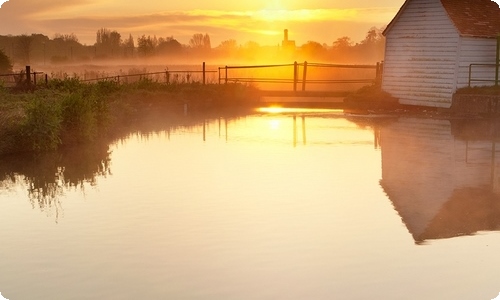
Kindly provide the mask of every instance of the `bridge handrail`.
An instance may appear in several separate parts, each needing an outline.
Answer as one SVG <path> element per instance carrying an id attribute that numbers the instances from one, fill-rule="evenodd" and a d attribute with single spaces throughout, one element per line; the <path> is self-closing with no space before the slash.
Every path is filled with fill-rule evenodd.
<path id="1" fill-rule="evenodd" d="M 237 66 L 229 66 L 219 67 L 219 85 L 223 80 L 225 83 L 232 82 L 244 82 L 267 83 L 293 83 L 293 90 L 297 91 L 297 86 L 300 80 L 302 87 L 302 91 L 305 91 L 306 83 L 316 84 L 341 83 L 352 83 L 356 84 L 363 83 L 372 83 L 376 84 L 381 82 L 381 76 L 383 67 L 383 63 L 378 63 L 375 65 L 354 65 L 340 64 L 314 63 L 309 63 L 306 61 L 302 63 L 295 62 L 292 64 L 280 64 L 258 65 L 251 66 L 247 65 Z M 307 79 L 307 71 L 308 67 L 328 68 L 347 69 L 375 69 L 375 78 L 340 79 Z M 227 70 L 238 69 L 276 68 L 281 67 L 290 67 L 293 66 L 293 78 L 287 78 L 247 77 L 230 77 Z M 302 75 L 299 80 L 299 67 L 302 67 Z"/>

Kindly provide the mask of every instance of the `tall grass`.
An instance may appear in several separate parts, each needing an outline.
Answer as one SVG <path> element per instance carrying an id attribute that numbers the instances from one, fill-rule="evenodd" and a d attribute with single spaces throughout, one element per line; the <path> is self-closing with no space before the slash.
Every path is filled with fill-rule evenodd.
<path id="1" fill-rule="evenodd" d="M 22 126 L 22 137 L 33 151 L 44 151 L 55 150 L 61 142 L 60 135 L 62 117 L 61 112 L 61 106 L 55 101 L 35 94 L 26 106 L 26 116 Z"/>
<path id="2" fill-rule="evenodd" d="M 217 85 L 202 85 L 201 83 L 173 84 L 168 85 L 145 77 L 130 84 L 121 84 L 114 81 L 82 82 L 76 78 L 68 78 L 50 80 L 47 87 L 15 93 L 0 88 L 0 154 L 27 151 L 50 151 L 61 147 L 93 142 L 99 139 L 114 135 L 135 120 L 151 114 L 156 114 L 161 111 L 173 112 L 178 109 L 180 113 L 185 103 L 189 103 L 190 111 L 215 109 L 242 104 L 248 105 L 250 98 L 257 99 L 252 88 L 239 84 Z"/>

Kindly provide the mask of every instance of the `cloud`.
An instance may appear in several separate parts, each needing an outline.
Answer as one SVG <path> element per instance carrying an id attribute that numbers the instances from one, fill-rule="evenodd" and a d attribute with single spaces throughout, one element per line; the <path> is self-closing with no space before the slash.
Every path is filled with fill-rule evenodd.
<path id="1" fill-rule="evenodd" d="M 97 29 L 106 28 L 117 31 L 124 36 L 131 34 L 135 37 L 145 34 L 161 37 L 173 36 L 182 43 L 187 43 L 194 33 L 207 33 L 211 36 L 213 45 L 224 40 L 233 39 L 244 42 L 242 39 L 250 39 L 263 44 L 270 42 L 279 44 L 284 27 L 289 29 L 299 44 L 311 40 L 330 43 L 340 36 L 349 36 L 354 40 L 360 40 L 371 26 L 387 25 L 397 11 L 397 7 L 390 8 L 310 9 L 276 10 L 271 9 L 251 10 L 218 10 L 202 9 L 178 11 L 155 9 L 147 10 L 147 4 L 142 10 L 132 9 L 131 2 L 123 0 L 120 6 L 115 1 L 89 0 L 46 0 L 42 1 L 28 0 L 11 0 L 0 8 L 0 35 L 41 33 L 51 37 L 56 33 L 75 33 L 82 43 L 94 44 Z M 314 35 L 307 31 L 313 29 Z"/>

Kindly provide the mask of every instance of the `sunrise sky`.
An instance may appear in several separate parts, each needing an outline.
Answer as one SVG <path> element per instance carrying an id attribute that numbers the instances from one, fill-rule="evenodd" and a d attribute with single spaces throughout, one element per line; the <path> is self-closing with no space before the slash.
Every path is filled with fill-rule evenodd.
<path id="1" fill-rule="evenodd" d="M 135 39 L 142 34 L 160 37 L 172 36 L 183 44 L 188 44 L 190 37 L 196 33 L 208 33 L 214 48 L 224 40 L 235 39 L 240 45 L 250 41 L 254 41 L 262 45 L 275 45 L 281 42 L 284 28 L 289 29 L 289 38 L 296 41 L 297 45 L 301 45 L 310 40 L 331 45 L 338 37 L 349 36 L 356 42 L 362 40 L 371 26 L 381 27 L 388 24 L 405 0 L 307 0 L 241 0 L 237 1 L 219 0 L 184 0 L 176 1 L 154 0 L 42 0 L 9 0 L 0 7 L 0 35 L 41 33 L 53 38 L 55 33 L 67 34 L 75 33 L 81 43 L 90 45 L 95 43 L 96 31 L 103 27 L 118 31 L 124 39 L 131 33 Z"/>

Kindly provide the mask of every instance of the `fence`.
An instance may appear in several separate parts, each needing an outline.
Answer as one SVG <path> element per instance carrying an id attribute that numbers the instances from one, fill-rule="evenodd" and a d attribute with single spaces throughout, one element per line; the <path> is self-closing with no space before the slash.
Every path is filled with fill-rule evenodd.
<path id="1" fill-rule="evenodd" d="M 218 73 L 214 70 L 206 70 L 206 65 L 204 61 L 202 65 L 202 70 L 167 70 L 159 72 L 151 72 L 141 73 L 125 74 L 92 78 L 84 78 L 81 82 L 103 81 L 107 81 L 111 80 L 120 83 L 126 83 L 135 82 L 139 80 L 148 79 L 158 82 L 164 82 L 165 84 L 180 83 L 187 83 L 194 82 L 195 79 L 199 79 L 201 83 L 205 85 L 207 82 L 208 75 Z M 180 75 L 184 75 L 180 79 Z M 199 75 L 198 78 L 194 75 Z"/>
<path id="2" fill-rule="evenodd" d="M 340 88 L 344 90 L 348 89 L 353 90 L 367 84 L 380 84 L 383 66 L 383 62 L 375 65 L 349 65 L 314 63 L 299 63 L 275 65 L 229 66 L 219 67 L 218 71 L 212 70 L 206 70 L 206 66 L 203 61 L 202 70 L 167 70 L 159 72 L 148 72 L 107 76 L 96 76 L 90 79 L 85 75 L 83 79 L 78 78 L 81 82 L 112 81 L 123 83 L 135 82 L 139 80 L 148 79 L 167 84 L 178 83 L 189 83 L 199 79 L 203 84 L 207 84 L 207 75 L 218 73 L 218 83 L 255 83 L 260 84 L 259 88 L 271 87 L 275 90 L 281 90 L 306 91 L 306 87 L 310 90 L 326 90 L 333 91 Z M 11 86 L 22 84 L 30 86 L 37 85 L 37 77 L 44 75 L 46 85 L 49 79 L 46 73 L 40 72 L 31 72 L 30 66 L 26 66 L 26 70 L 16 74 L 10 74 L 0 75 L 0 83 L 3 77 L 8 79 L 4 83 Z M 185 77 L 179 78 L 179 74 Z M 316 86 L 323 86 L 321 89 Z"/>
<path id="3" fill-rule="evenodd" d="M 32 72 L 30 66 L 26 66 L 25 70 L 18 73 L 4 74 L 0 74 L 0 84 L 6 87 L 23 86 L 36 86 L 38 82 L 43 81 L 46 85 L 48 82 L 48 75 L 43 72 Z M 43 76 L 41 80 L 38 77 Z"/>
<path id="4" fill-rule="evenodd" d="M 294 62 L 293 64 L 260 65 L 248 66 L 231 66 L 219 67 L 219 84 L 223 83 L 234 82 L 257 84 L 261 89 L 272 85 L 273 88 L 296 91 L 300 88 L 301 91 L 306 91 L 306 87 L 323 85 L 329 90 L 337 88 L 342 84 L 344 89 L 346 85 L 359 87 L 360 84 L 380 84 L 383 66 L 383 62 L 375 65 L 348 65 L 334 64 L 312 63 L 305 62 L 301 63 Z M 313 91 L 319 88 L 313 87 Z"/>

